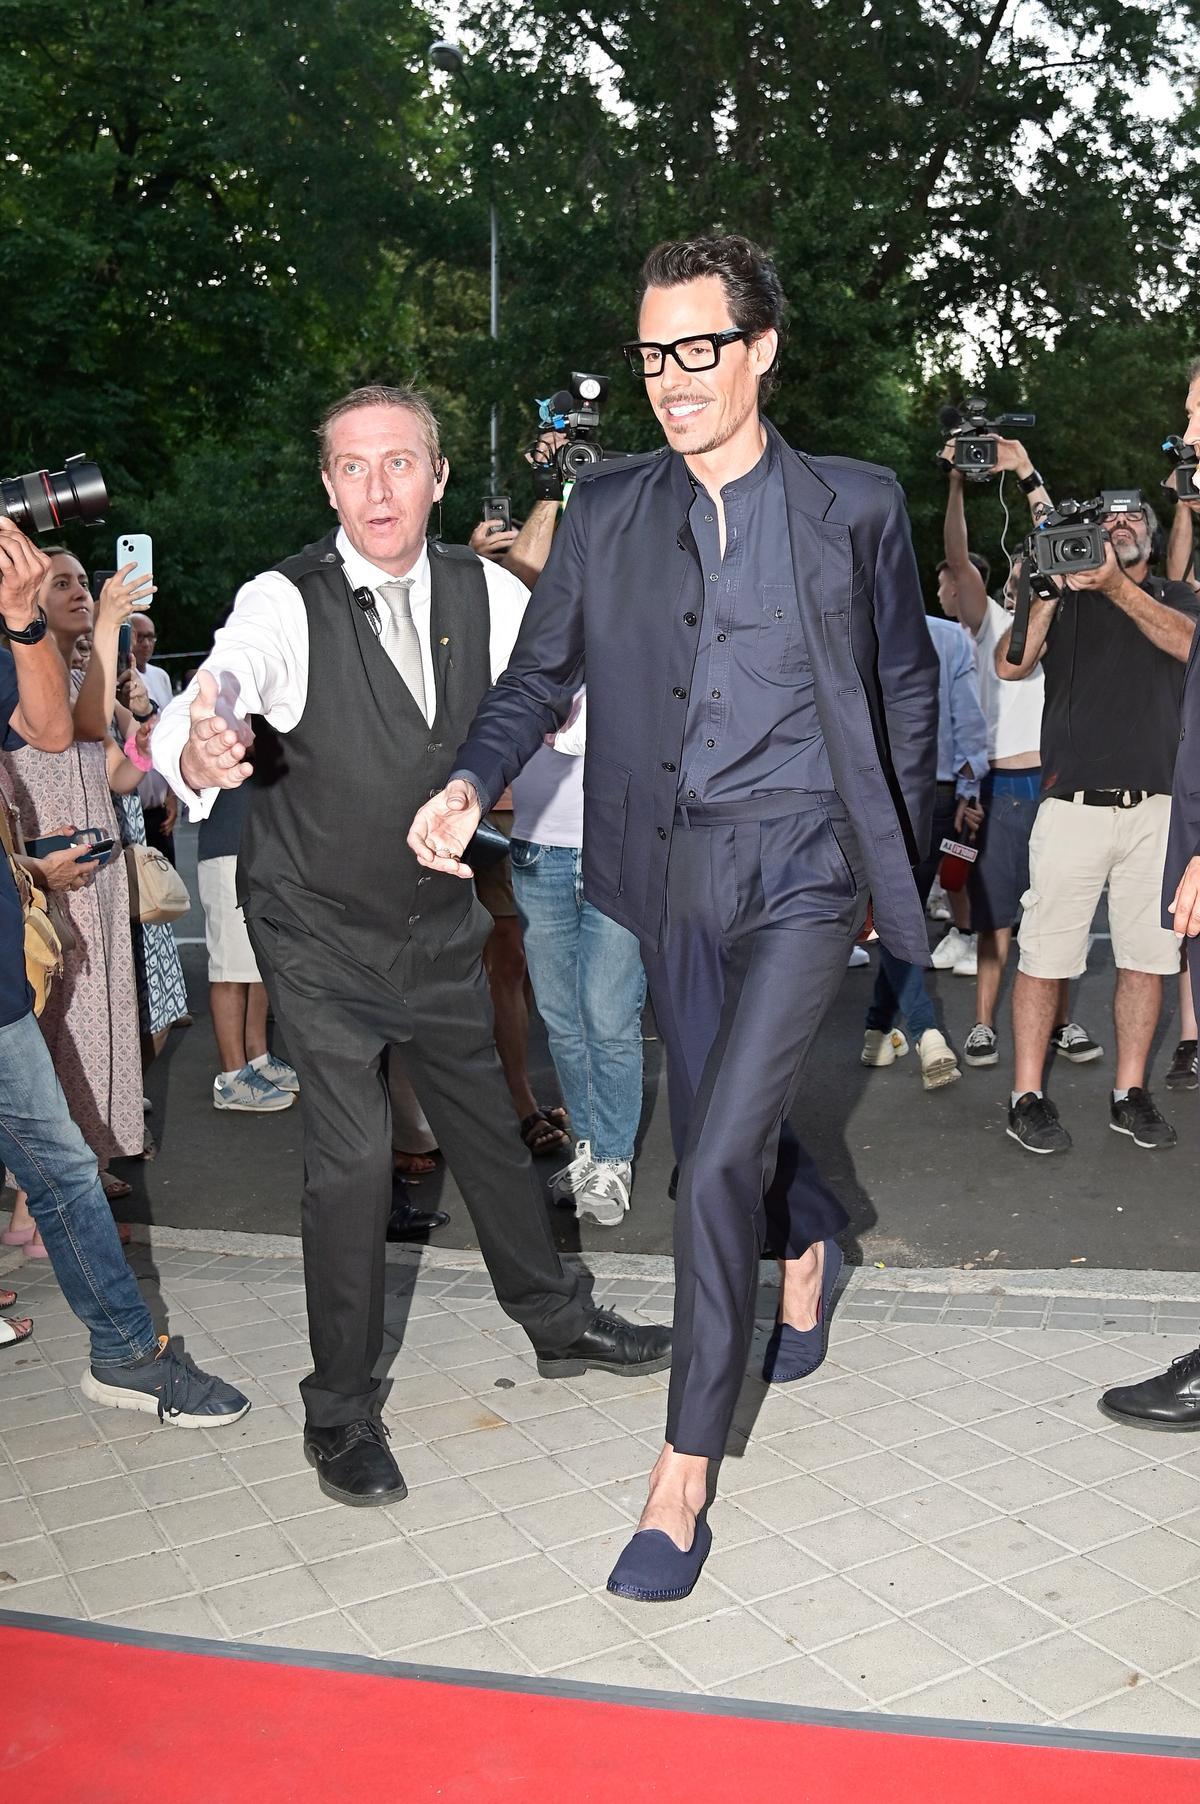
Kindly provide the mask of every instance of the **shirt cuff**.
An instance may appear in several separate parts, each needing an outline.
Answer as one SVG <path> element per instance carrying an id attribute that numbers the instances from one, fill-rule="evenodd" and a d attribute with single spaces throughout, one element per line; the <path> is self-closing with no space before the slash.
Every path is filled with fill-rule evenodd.
<path id="1" fill-rule="evenodd" d="M 153 767 L 186 806 L 189 820 L 194 822 L 207 819 L 221 790 L 216 786 L 197 792 L 190 788 L 180 774 L 180 758 L 190 730 L 190 721 L 186 708 L 179 709 L 173 706 L 160 717 L 151 735 L 150 751 Z"/>
<path id="2" fill-rule="evenodd" d="M 474 772 L 466 769 L 458 769 L 453 771 L 448 781 L 462 780 L 471 785 L 475 792 L 480 806 L 481 816 L 485 816 L 490 812 L 492 805 L 490 794 L 481 780 Z"/>

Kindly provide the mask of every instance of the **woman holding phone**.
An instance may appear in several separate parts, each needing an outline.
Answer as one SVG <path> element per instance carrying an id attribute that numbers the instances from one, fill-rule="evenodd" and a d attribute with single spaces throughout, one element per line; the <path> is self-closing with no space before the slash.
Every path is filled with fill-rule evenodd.
<path id="1" fill-rule="evenodd" d="M 79 857 L 80 871 L 95 871 L 94 881 L 60 892 L 75 945 L 65 953 L 63 975 L 40 1020 L 73 1118 L 96 1156 L 109 1201 L 129 1194 L 129 1187 L 106 1170 L 111 1159 L 141 1155 L 144 1145 L 142 1066 L 127 883 L 112 795 L 132 793 L 143 774 L 112 739 L 119 629 L 134 611 L 144 610 L 154 589 L 149 577 L 129 583 L 130 564 L 108 579 L 94 605 L 80 561 L 65 549 L 46 546 L 51 563 L 39 599 L 68 669 L 79 634 L 92 631 L 92 653 L 85 673 L 71 669 L 76 742 L 56 755 L 24 746 L 7 753 L 25 843 L 87 827 L 101 832 L 97 858 Z M 33 1225 L 20 1196 L 6 1239 L 37 1246 Z"/>

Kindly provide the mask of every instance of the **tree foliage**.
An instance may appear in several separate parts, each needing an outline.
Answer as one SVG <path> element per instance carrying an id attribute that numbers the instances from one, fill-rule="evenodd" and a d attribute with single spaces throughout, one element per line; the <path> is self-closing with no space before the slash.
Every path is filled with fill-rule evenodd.
<path id="1" fill-rule="evenodd" d="M 115 499 L 111 523 L 85 549 L 92 565 L 110 562 L 110 532 L 136 526 L 156 533 L 163 641 L 201 646 L 239 580 L 323 529 L 328 515 L 316 478 L 312 423 L 330 395 L 360 380 L 420 378 L 437 398 L 453 469 L 446 533 L 465 536 L 487 484 L 487 407 L 501 401 L 505 476 L 524 506 L 522 447 L 533 433 L 534 401 L 579 367 L 613 374 L 603 440 L 624 450 L 656 443 L 656 426 L 618 359 L 642 254 L 656 239 L 706 229 L 742 229 L 773 250 L 793 306 L 776 421 L 796 443 L 889 461 L 905 476 L 923 557 L 935 553 L 941 496 L 932 464 L 937 404 L 982 384 L 995 404 L 1027 402 L 1041 417 L 1029 447 L 1061 494 L 1161 475 L 1156 439 L 1177 421 L 1181 365 L 1196 346 L 1180 325 L 1196 304 L 1195 161 L 1184 153 L 1198 125 L 1192 41 L 1200 0 L 1160 8 L 1112 0 L 798 0 L 568 0 L 473 0 L 462 27 L 473 52 L 466 79 L 429 75 L 425 55 L 437 23 L 411 0 L 242 1 L 234 17 L 208 0 L 46 0 L 37 9 L 0 0 L 8 52 L 0 134 L 0 283 L 8 349 L 0 470 L 14 474 L 83 447 L 102 461 Z M 488 340 L 488 207 L 495 204 L 503 231 L 501 340 Z M 999 517 L 991 495 L 972 514 L 993 541 Z"/>

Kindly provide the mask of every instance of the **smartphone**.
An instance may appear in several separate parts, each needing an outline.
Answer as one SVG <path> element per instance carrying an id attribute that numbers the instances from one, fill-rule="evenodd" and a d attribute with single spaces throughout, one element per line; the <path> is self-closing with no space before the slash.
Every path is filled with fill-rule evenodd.
<path id="1" fill-rule="evenodd" d="M 497 523 L 505 530 L 510 530 L 512 525 L 510 497 L 506 495 L 484 496 L 482 518 L 485 523 Z"/>
<path id="2" fill-rule="evenodd" d="M 144 577 L 153 577 L 153 549 L 152 540 L 149 534 L 130 533 L 121 535 L 117 542 L 116 552 L 118 569 L 131 562 L 136 566 L 128 575 L 127 582 L 134 583 Z M 152 598 L 148 597 L 144 605 L 149 606 Z"/>
<path id="3" fill-rule="evenodd" d="M 117 655 L 117 675 L 119 676 L 129 667 L 132 656 L 132 622 L 126 621 L 119 629 Z"/>
<path id="4" fill-rule="evenodd" d="M 102 828 L 85 828 L 79 830 L 73 835 L 60 834 L 41 837 L 27 843 L 26 852 L 30 857 L 42 859 L 54 852 L 89 843 L 92 848 L 81 862 L 92 862 L 107 863 L 116 842 Z"/>
<path id="5" fill-rule="evenodd" d="M 116 574 L 115 570 L 109 569 L 102 569 L 91 572 L 91 591 L 93 599 L 97 602 L 104 585 L 108 579 Z"/>

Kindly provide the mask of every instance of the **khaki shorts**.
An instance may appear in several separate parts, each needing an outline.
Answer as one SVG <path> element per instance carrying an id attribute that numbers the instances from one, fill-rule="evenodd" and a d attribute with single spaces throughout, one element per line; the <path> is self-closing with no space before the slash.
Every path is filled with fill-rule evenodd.
<path id="1" fill-rule="evenodd" d="M 236 855 L 200 860 L 197 867 L 199 897 L 204 915 L 209 982 L 256 983 L 261 981 L 242 912 L 236 897 Z"/>
<path id="2" fill-rule="evenodd" d="M 517 913 L 512 882 L 511 861 L 506 857 L 486 869 L 477 872 L 474 879 L 477 897 L 493 918 L 515 917 Z M 486 818 L 510 839 L 512 834 L 513 814 L 512 810 L 495 810 Z"/>
<path id="3" fill-rule="evenodd" d="M 1029 843 L 1030 874 L 1019 931 L 1019 970 L 1042 979 L 1071 979 L 1085 972 L 1090 928 L 1103 890 L 1108 885 L 1108 914 L 1116 967 L 1149 974 L 1174 975 L 1179 969 L 1179 939 L 1161 924 L 1161 894 L 1170 816 L 1170 796 L 1156 794 L 1128 809 L 1089 806 L 1049 797 L 1041 802 Z"/>

